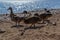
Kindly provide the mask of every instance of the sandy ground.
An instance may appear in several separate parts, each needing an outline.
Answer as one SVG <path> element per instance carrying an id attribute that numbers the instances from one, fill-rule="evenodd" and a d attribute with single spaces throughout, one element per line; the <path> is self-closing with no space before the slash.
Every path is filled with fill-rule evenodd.
<path id="1" fill-rule="evenodd" d="M 56 25 L 50 25 L 52 24 L 47 25 L 43 24 L 36 24 L 36 28 L 29 28 L 30 25 L 28 25 L 23 23 L 19 24 L 24 26 L 23 27 L 15 28 L 16 27 L 12 28 L 10 28 L 14 25 L 16 24 L 10 20 L 10 19 L 6 17 L 8 19 L 5 19 L 3 15 L 3 17 L 0 17 L 0 29 L 7 32 L 1 33 L 0 34 L 0 40 L 60 40 L 60 14 L 55 14 L 49 19 L 52 23 L 56 23 Z M 23 28 L 27 28 L 27 29 L 21 37 L 21 33 L 24 31 L 21 31 L 25 29 Z"/>

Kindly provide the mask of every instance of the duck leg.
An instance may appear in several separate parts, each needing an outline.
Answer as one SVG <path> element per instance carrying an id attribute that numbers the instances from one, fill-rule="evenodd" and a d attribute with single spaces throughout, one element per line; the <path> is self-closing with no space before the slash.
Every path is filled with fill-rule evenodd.
<path id="1" fill-rule="evenodd" d="M 42 20 L 42 23 L 45 24 L 45 20 Z"/>
<path id="2" fill-rule="evenodd" d="M 34 27 L 35 29 L 35 25 L 34 23 Z"/>
<path id="3" fill-rule="evenodd" d="M 16 22 L 15 26 L 16 24 L 16 28 L 18 26 L 18 22 Z"/>
<path id="4" fill-rule="evenodd" d="M 33 24 L 31 24 L 30 27 L 31 28 Z"/>

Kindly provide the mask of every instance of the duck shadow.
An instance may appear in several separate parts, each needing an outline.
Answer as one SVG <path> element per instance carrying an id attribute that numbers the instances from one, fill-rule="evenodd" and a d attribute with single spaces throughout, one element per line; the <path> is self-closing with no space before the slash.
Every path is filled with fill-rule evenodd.
<path id="1" fill-rule="evenodd" d="M 3 33 L 7 32 L 5 31 L 0 31 L 0 34 Z"/>
<path id="2" fill-rule="evenodd" d="M 30 27 L 24 28 L 24 30 L 33 29 L 40 29 L 44 27 L 44 25 L 40 26 Z"/>
<path id="3" fill-rule="evenodd" d="M 25 27 L 23 25 L 14 25 L 10 27 L 13 28 L 16 27 L 14 28 Z"/>
<path id="4" fill-rule="evenodd" d="M 33 29 L 40 29 L 46 26 L 43 25 L 42 26 L 30 27 L 24 28 L 23 33 L 22 31 L 21 36 L 23 36 L 23 35 L 26 30 Z"/>

